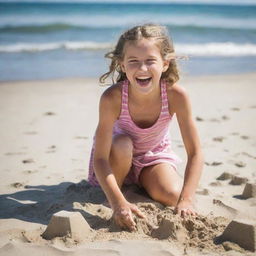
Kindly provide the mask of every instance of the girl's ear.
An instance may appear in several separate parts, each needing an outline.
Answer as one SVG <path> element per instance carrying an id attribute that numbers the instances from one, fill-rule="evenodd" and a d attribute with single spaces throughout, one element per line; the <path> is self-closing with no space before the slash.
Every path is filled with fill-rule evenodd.
<path id="1" fill-rule="evenodd" d="M 123 61 L 121 61 L 120 64 L 121 69 L 124 74 L 125 72 L 125 67 L 123 63 Z"/>
<path id="2" fill-rule="evenodd" d="M 169 60 L 165 60 L 164 62 L 163 69 L 163 73 L 167 71 L 169 67 L 170 61 Z"/>

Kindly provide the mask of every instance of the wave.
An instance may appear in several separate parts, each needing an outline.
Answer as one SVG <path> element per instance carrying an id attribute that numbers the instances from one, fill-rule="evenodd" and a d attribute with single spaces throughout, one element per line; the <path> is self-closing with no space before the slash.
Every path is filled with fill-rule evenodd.
<path id="1" fill-rule="evenodd" d="M 37 52 L 49 51 L 61 49 L 69 50 L 73 51 L 86 50 L 97 50 L 106 49 L 110 48 L 113 45 L 109 43 L 103 43 L 86 41 L 80 42 L 75 42 L 69 41 L 71 42 L 65 42 L 43 43 L 20 43 L 8 45 L 0 45 L 0 52 L 5 53 L 11 53 L 26 52 L 30 53 Z"/>
<path id="2" fill-rule="evenodd" d="M 70 24 L 60 23 L 52 23 L 54 24 L 35 25 L 7 25 L 0 27 L 0 32 L 11 33 L 34 33 L 51 32 L 67 30 L 72 29 L 81 29 L 85 28 L 82 26 L 78 26 Z"/>
<path id="3" fill-rule="evenodd" d="M 211 42 L 213 43 L 191 44 L 183 44 L 177 43 L 175 48 L 176 48 L 177 55 L 200 56 L 204 57 L 213 56 L 233 57 L 248 56 L 256 56 L 256 44 L 238 44 L 230 42 L 226 42 L 222 43 L 218 42 Z M 78 42 L 71 41 L 67 42 L 41 43 L 36 44 L 30 43 L 20 43 L 8 45 L 0 45 L 0 53 L 19 53 L 23 52 L 32 53 L 57 50 L 62 49 L 68 51 L 80 51 L 85 50 L 89 51 L 96 50 L 105 50 L 109 49 L 113 47 L 113 43 L 107 42 L 98 42 L 86 41 Z"/>
<path id="4" fill-rule="evenodd" d="M 88 26 L 82 26 L 69 24 L 61 23 L 56 23 L 54 24 L 40 25 L 36 25 L 14 26 L 7 26 L 1 27 L 0 25 L 0 33 L 28 33 L 33 34 L 42 33 L 55 32 L 69 30 L 86 30 L 95 29 L 95 28 Z M 203 32 L 205 28 L 204 26 L 192 25 L 166 25 L 172 30 L 176 29 L 174 30 L 199 31 L 199 33 L 201 29 Z M 240 32 L 240 29 L 232 28 L 220 28 L 216 26 L 206 28 L 209 30 L 214 30 L 218 29 L 218 31 L 223 31 L 232 30 L 232 31 L 239 30 Z M 102 26 L 101 28 L 97 28 L 104 30 L 109 29 L 113 29 L 113 27 L 107 27 Z M 247 28 L 248 31 L 255 32 L 256 28 L 254 29 Z M 116 26 L 114 27 L 119 28 L 117 24 Z"/>
<path id="5" fill-rule="evenodd" d="M 256 30 L 256 17 L 216 17 L 205 14 L 197 15 L 199 14 L 177 14 L 171 15 L 167 13 L 147 13 L 142 12 L 133 14 L 129 13 L 123 15 L 121 20 L 119 16 L 113 15 L 99 14 L 91 15 L 93 14 L 83 15 L 65 15 L 61 14 L 54 16 L 51 14 L 45 16 L 43 15 L 18 15 L 0 16 L 0 32 L 11 33 L 21 32 L 37 33 L 62 30 L 75 29 L 98 29 L 105 28 L 109 29 L 118 28 L 126 28 L 138 24 L 150 22 L 157 23 L 172 27 L 181 28 L 188 27 L 210 29 L 225 29 Z"/>
<path id="6" fill-rule="evenodd" d="M 188 55 L 201 56 L 217 56 L 230 57 L 251 56 L 256 56 L 256 44 L 248 44 L 250 43 L 242 44 L 238 44 L 230 42 L 219 43 L 219 42 L 212 43 L 200 44 L 177 44 L 175 48 L 176 48 L 176 52 L 179 53 Z"/>
<path id="7" fill-rule="evenodd" d="M 52 23 L 54 24 L 39 25 L 35 25 L 13 26 L 6 26 L 0 27 L 0 33 L 11 33 L 9 34 L 17 33 L 38 34 L 55 32 L 59 32 L 69 30 L 78 31 L 93 30 L 97 29 L 97 30 L 118 29 L 124 27 L 120 24 L 116 24 L 112 26 L 107 26 L 105 23 L 105 26 L 88 26 L 76 25 L 61 23 Z M 224 27 L 224 26 L 220 27 L 212 25 L 212 26 L 203 25 L 183 24 L 185 25 L 179 24 L 175 24 L 171 25 L 167 24 L 164 24 L 171 30 L 184 31 L 188 32 L 190 31 L 202 33 L 207 29 L 208 33 L 210 31 L 226 32 L 224 33 L 239 31 L 237 32 L 244 31 L 250 33 L 256 33 L 256 26 L 253 28 L 248 27 L 241 30 L 241 28 L 232 27 L 228 26 Z"/>

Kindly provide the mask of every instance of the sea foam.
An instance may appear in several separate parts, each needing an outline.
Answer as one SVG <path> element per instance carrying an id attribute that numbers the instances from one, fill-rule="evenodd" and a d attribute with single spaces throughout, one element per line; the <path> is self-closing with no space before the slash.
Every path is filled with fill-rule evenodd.
<path id="1" fill-rule="evenodd" d="M 185 55 L 200 56 L 221 56 L 228 57 L 251 56 L 256 56 L 256 44 L 238 44 L 230 42 L 217 42 L 213 43 L 191 44 L 176 44 L 176 50 L 177 54 Z M 21 43 L 5 45 L 0 45 L 0 52 L 5 53 L 13 53 L 24 52 L 31 53 L 56 50 L 63 49 L 67 51 L 80 51 L 85 50 L 89 51 L 102 50 L 106 50 L 111 48 L 115 45 L 110 42 L 104 42 L 82 41 L 68 41 L 66 42 L 40 43 Z"/>

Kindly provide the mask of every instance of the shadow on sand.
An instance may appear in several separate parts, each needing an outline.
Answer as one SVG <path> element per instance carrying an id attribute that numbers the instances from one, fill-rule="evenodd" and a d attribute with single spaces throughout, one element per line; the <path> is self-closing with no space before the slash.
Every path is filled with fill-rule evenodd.
<path id="1" fill-rule="evenodd" d="M 0 195 L 0 219 L 8 219 L 12 218 L 35 223 L 43 224 L 47 225 L 52 215 L 57 212 L 62 210 L 71 211 L 79 211 L 88 222 L 90 226 L 97 221 L 99 221 L 99 217 L 91 214 L 82 209 L 76 208 L 73 203 L 77 202 L 82 206 L 87 203 L 102 204 L 106 199 L 102 190 L 98 187 L 92 187 L 87 181 L 83 180 L 78 183 L 65 182 L 55 185 L 48 185 L 30 186 L 28 185 L 24 187 L 25 190 L 20 191 L 10 194 L 4 194 Z"/>

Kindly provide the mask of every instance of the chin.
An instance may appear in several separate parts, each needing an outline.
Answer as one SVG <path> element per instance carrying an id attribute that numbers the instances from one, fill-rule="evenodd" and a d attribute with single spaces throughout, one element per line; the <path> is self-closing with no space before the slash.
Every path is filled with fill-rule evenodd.
<path id="1" fill-rule="evenodd" d="M 148 93 L 152 92 L 153 88 L 153 85 L 149 85 L 145 86 L 136 85 L 137 90 L 146 95 L 146 94 L 150 94 Z"/>

